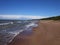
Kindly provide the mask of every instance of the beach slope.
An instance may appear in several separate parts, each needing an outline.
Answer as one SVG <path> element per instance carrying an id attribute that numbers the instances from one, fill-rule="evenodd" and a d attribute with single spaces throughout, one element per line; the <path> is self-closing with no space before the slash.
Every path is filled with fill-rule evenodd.
<path id="1" fill-rule="evenodd" d="M 38 27 L 34 28 L 33 27 L 33 31 L 32 34 L 26 35 L 28 34 L 22 34 L 25 32 L 23 32 L 15 37 L 13 41 L 7 45 L 60 45 L 60 21 L 55 21 L 49 20 L 51 21 L 47 20 L 41 20 L 40 22 L 39 20 Z"/>

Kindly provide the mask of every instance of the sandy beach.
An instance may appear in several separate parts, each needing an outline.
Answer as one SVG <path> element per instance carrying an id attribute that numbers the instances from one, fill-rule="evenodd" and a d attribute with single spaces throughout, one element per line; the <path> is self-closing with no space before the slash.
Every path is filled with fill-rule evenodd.
<path id="1" fill-rule="evenodd" d="M 12 42 L 7 45 L 60 45 L 60 21 L 55 21 L 49 20 L 51 21 L 47 20 L 48 21 L 45 20 L 41 21 L 43 20 L 39 21 L 38 26 L 39 27 L 33 28 L 32 33 L 23 32 L 15 37 Z"/>

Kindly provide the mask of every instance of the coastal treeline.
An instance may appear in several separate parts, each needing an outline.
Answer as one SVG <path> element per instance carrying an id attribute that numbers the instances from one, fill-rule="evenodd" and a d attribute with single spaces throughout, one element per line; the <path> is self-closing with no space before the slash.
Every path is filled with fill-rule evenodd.
<path id="1" fill-rule="evenodd" d="M 41 19 L 42 20 L 60 20 L 60 16 L 52 16 L 54 17 L 50 17 Z"/>

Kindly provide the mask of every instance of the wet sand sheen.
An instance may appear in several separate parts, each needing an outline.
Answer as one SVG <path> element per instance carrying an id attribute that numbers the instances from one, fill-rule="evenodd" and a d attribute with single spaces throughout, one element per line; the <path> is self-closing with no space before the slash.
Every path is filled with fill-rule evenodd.
<path id="1" fill-rule="evenodd" d="M 59 21 L 53 22 L 55 21 L 39 21 L 39 26 L 35 28 L 33 28 L 32 33 L 23 32 L 15 37 L 13 41 L 9 44 L 7 45 L 60 45 L 60 22 Z"/>

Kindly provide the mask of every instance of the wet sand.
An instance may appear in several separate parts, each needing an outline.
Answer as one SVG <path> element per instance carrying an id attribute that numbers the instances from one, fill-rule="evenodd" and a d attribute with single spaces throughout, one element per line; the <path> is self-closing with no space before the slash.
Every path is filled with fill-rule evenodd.
<path id="1" fill-rule="evenodd" d="M 40 25 L 38 27 L 34 28 L 33 28 L 32 32 L 28 33 L 29 32 L 23 32 L 15 37 L 13 41 L 9 44 L 7 45 L 60 45 L 60 21 L 52 21 L 46 20 L 48 21 L 45 20 L 43 21 L 39 21 L 38 25 Z"/>

